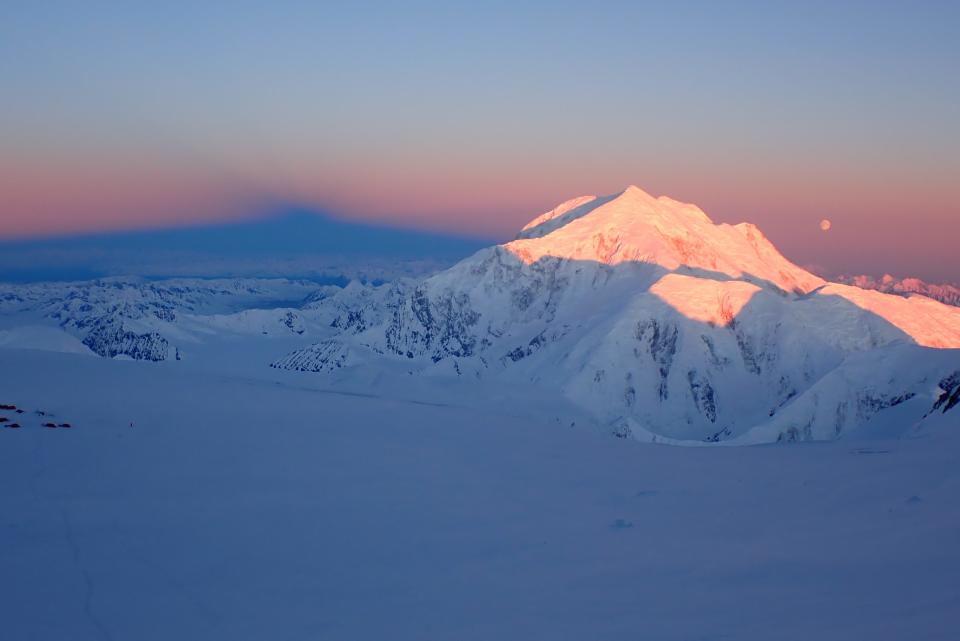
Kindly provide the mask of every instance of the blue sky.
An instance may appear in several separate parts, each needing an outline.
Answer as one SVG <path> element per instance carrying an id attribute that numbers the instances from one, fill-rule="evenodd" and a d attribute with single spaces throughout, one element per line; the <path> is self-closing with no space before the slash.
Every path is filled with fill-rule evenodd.
<path id="1" fill-rule="evenodd" d="M 403 3 L 7 3 L 0 10 L 0 55 L 5 83 L 4 116 L 0 121 L 0 235 L 15 236 L 208 222 L 254 216 L 265 201 L 299 202 L 356 219 L 485 236 L 508 236 L 531 217 L 572 195 L 613 192 L 629 184 L 699 204 L 716 220 L 755 221 L 796 260 L 841 266 L 844 255 L 868 259 L 880 252 L 906 257 L 891 268 L 933 273 L 948 257 L 942 231 L 959 232 L 960 90 L 960 10 L 957 3 Z M 834 220 L 833 236 L 855 245 L 846 253 L 825 247 L 815 222 L 825 216 Z"/>

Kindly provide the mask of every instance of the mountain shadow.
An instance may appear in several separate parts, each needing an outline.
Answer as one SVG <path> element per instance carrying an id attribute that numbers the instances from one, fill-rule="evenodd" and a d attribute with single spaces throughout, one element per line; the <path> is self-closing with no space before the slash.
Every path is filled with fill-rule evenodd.
<path id="1" fill-rule="evenodd" d="M 150 276 L 181 275 L 212 276 L 253 275 L 276 275 L 280 272 L 271 265 L 284 264 L 288 269 L 286 276 L 297 276 L 297 265 L 321 269 L 324 264 L 323 257 L 336 257 L 337 264 L 370 261 L 383 265 L 390 261 L 427 261 L 443 268 L 489 244 L 491 240 L 340 220 L 325 212 L 294 204 L 274 206 L 254 220 L 178 228 L 114 232 L 19 240 L 0 241 L 0 281 L 25 282 L 44 280 L 80 280 L 115 274 Z M 264 274 L 257 273 L 256 262 L 265 267 Z"/>

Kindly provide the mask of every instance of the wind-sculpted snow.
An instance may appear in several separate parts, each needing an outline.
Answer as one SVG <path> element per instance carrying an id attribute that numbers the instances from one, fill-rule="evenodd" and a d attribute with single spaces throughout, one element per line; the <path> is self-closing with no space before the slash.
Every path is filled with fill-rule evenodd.
<path id="1" fill-rule="evenodd" d="M 377 358 L 406 361 L 411 372 L 499 379 L 554 389 L 590 412 L 615 435 L 669 442 L 757 442 L 835 438 L 870 424 L 876 415 L 908 405 L 918 421 L 933 402 L 930 382 L 960 367 L 960 311 L 922 297 L 904 298 L 826 282 L 786 260 L 753 224 L 716 225 L 698 208 L 631 188 L 615 196 L 575 198 L 531 222 L 514 241 L 479 252 L 442 273 L 374 298 L 372 310 L 344 309 L 337 322 L 342 331 L 335 340 L 295 352 L 274 362 L 275 367 L 326 372 L 360 366 L 376 368 Z M 949 348 L 932 359 L 923 347 Z M 870 367 L 894 359 L 899 368 Z"/>

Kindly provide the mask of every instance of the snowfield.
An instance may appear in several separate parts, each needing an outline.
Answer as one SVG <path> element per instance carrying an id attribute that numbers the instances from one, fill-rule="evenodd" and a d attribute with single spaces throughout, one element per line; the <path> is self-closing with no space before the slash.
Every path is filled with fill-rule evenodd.
<path id="1" fill-rule="evenodd" d="M 0 402 L 25 407 L 21 429 L 0 429 L 0 608 L 5 638 L 49 640 L 472 639 L 952 639 L 960 621 L 960 459 L 960 414 L 939 412 L 908 437 L 739 448 L 681 448 L 624 441 L 582 425 L 557 425 L 557 401 L 495 385 L 392 377 L 350 381 L 238 364 L 218 373 L 188 361 L 158 363 L 111 360 L 73 354 L 0 348 Z M 40 427 L 49 420 L 71 422 L 72 429 Z"/>

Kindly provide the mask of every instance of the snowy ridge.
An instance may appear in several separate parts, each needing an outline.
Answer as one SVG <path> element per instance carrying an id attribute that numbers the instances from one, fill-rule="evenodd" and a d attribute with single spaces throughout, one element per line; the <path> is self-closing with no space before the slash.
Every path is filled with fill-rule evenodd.
<path id="1" fill-rule="evenodd" d="M 410 373 L 494 378 L 552 388 L 592 413 L 617 436 L 676 442 L 757 442 L 838 438 L 875 420 L 871 412 L 838 409 L 875 407 L 879 413 L 902 404 L 893 401 L 910 394 L 918 420 L 938 398 L 934 383 L 960 367 L 960 311 L 921 297 L 903 298 L 824 281 L 784 258 L 753 224 L 715 225 L 700 208 L 630 187 L 617 195 L 572 199 L 530 222 L 514 241 L 483 250 L 447 270 L 372 301 L 370 311 L 345 310 L 346 318 L 363 314 L 365 319 L 319 344 L 275 360 L 274 367 L 319 372 L 375 365 L 378 358 L 405 362 Z M 948 349 L 932 359 L 926 348 Z M 890 369 L 870 365 L 894 362 Z"/>
<path id="2" fill-rule="evenodd" d="M 148 281 L 132 278 L 112 278 L 80 283 L 43 283 L 27 285 L 0 285 L 0 323 L 7 328 L 7 345 L 62 351 L 77 351 L 76 340 L 94 353 L 107 358 L 121 357 L 149 361 L 178 360 L 206 335 L 224 332 L 267 334 L 300 335 L 309 331 L 310 323 L 297 309 L 305 297 L 335 288 L 319 288 L 314 283 L 276 279 L 178 279 L 163 281 Z"/>

